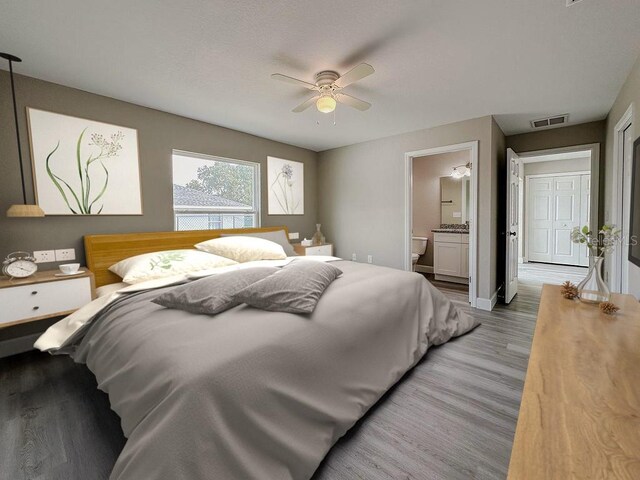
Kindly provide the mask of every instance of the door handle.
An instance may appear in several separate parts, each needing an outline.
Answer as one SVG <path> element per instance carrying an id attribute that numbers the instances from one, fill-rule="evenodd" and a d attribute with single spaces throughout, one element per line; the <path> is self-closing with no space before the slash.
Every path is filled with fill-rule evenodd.
<path id="1" fill-rule="evenodd" d="M 517 232 L 514 232 L 513 231 L 509 232 L 509 235 L 512 236 L 516 236 L 517 234 Z"/>

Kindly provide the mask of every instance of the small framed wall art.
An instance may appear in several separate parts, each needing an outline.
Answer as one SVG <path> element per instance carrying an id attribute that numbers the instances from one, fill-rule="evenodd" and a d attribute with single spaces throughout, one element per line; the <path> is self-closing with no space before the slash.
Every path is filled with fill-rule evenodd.
<path id="1" fill-rule="evenodd" d="M 304 163 L 273 157 L 267 157 L 268 204 L 268 215 L 304 215 Z"/>

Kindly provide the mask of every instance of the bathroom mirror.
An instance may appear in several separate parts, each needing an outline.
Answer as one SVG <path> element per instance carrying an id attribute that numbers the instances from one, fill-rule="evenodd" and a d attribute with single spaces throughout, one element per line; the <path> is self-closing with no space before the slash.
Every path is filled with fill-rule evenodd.
<path id="1" fill-rule="evenodd" d="M 465 224 L 469 219 L 470 183 L 470 177 L 464 176 L 460 178 L 456 178 L 449 176 L 444 176 L 440 178 L 441 218 L 440 224 Z"/>

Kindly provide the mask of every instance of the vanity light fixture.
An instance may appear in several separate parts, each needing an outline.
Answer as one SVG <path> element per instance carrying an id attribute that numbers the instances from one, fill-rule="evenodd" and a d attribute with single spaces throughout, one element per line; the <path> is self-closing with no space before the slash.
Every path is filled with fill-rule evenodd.
<path id="1" fill-rule="evenodd" d="M 471 165 L 472 164 L 468 163 L 464 165 L 460 165 L 453 168 L 451 173 L 450 176 L 456 179 L 459 179 L 466 176 L 470 176 L 471 172 Z"/>
<path id="2" fill-rule="evenodd" d="M 23 203 L 11 205 L 6 213 L 7 217 L 44 217 L 46 213 L 36 204 L 27 204 L 26 189 L 24 175 L 24 169 L 21 151 L 21 147 L 17 109 L 15 91 L 13 70 L 12 66 L 13 62 L 22 62 L 20 58 L 10 54 L 0 52 L 0 57 L 8 60 L 9 64 L 10 80 L 13 104 L 13 109 L 16 132 L 17 145 L 18 149 L 18 158 L 20 169 L 23 198 Z"/>

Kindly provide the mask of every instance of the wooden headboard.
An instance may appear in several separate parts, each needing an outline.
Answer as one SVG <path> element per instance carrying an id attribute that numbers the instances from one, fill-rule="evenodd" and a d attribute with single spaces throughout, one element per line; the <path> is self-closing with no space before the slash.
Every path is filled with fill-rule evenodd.
<path id="1" fill-rule="evenodd" d="M 119 261 L 132 256 L 164 250 L 185 249 L 191 249 L 196 244 L 210 239 L 219 237 L 223 234 L 240 234 L 284 230 L 288 237 L 288 230 L 286 226 L 238 229 L 204 230 L 115 234 L 89 235 L 84 236 L 84 240 L 87 266 L 94 274 L 96 287 L 119 282 L 122 279 L 107 269 Z"/>

